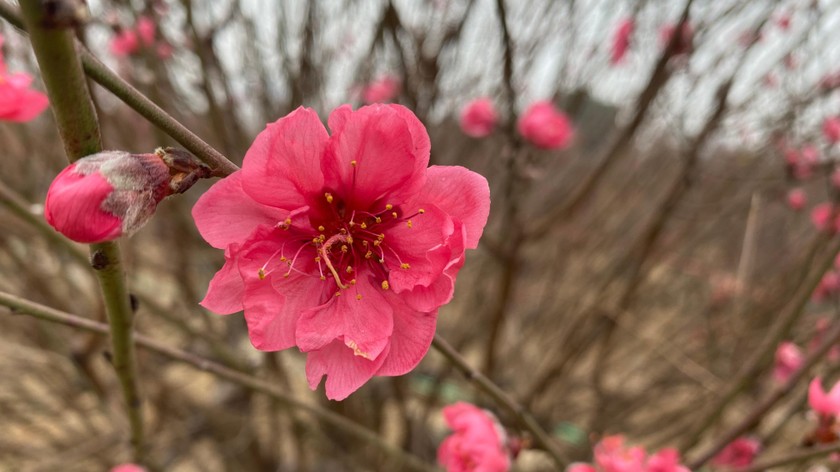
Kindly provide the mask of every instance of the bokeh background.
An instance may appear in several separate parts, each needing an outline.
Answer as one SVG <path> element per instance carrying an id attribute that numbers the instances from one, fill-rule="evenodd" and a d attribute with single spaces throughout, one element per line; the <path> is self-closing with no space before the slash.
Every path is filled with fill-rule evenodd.
<path id="1" fill-rule="evenodd" d="M 840 284 L 821 283 L 840 247 L 835 237 L 811 223 L 810 210 L 840 197 L 832 178 L 840 150 L 822 131 L 825 119 L 840 116 L 840 1 L 696 0 L 497 1 L 493 0 L 211 0 L 88 1 L 90 17 L 76 28 L 81 42 L 125 79 L 237 164 L 260 129 L 302 104 L 324 117 L 339 104 L 363 105 L 365 87 L 387 78 L 400 84 L 391 100 L 410 107 L 426 125 L 432 139 L 432 163 L 465 166 L 489 178 L 493 207 L 482 244 L 469 254 L 452 303 L 442 308 L 438 331 L 475 367 L 532 412 L 569 460 L 589 460 L 593 441 L 617 432 L 652 449 L 671 445 L 690 457 L 751 412 L 752 406 L 778 389 L 771 374 L 778 343 L 791 340 L 805 351 L 819 333 L 837 321 Z M 184 195 L 163 202 L 151 224 L 124 242 L 131 291 L 138 299 L 136 331 L 266 380 L 306 402 L 333 411 L 380 433 L 383 440 L 434 464 L 436 446 L 447 433 L 439 408 L 460 399 L 488 407 L 525 446 L 514 463 L 515 471 L 555 470 L 521 425 L 433 350 L 413 373 L 399 378 L 375 378 L 344 402 L 330 402 L 304 385 L 303 356 L 294 350 L 266 354 L 251 348 L 242 316 L 219 317 L 197 306 L 224 256 L 201 240 L 189 215 L 192 204 L 212 182 L 203 182 Z M 131 458 L 118 383 L 107 361 L 108 338 L 0 311 L 0 471 L 98 471 Z M 396 470 L 377 450 L 267 396 L 189 366 L 140 350 L 138 359 L 153 461 L 164 471 Z M 105 320 L 104 307 L 82 246 L 62 243 L 15 213 L 13 206 L 39 216 L 48 184 L 67 162 L 49 111 L 30 124 L 0 124 L 0 289 L 92 320 Z M 144 153 L 175 142 L 108 92 L 91 82 L 106 148 Z M 815 423 L 805 404 L 808 375 L 749 429 L 769 453 L 796 450 Z M 575 124 L 574 142 L 563 150 L 539 150 L 517 135 L 515 124 L 522 112 L 536 100 L 551 100 Z M 459 112 L 471 99 L 491 96 L 502 118 L 494 134 L 481 140 L 465 136 L 458 124 Z M 38 72 L 27 38 L 2 21 L 3 53 L 11 70 Z M 156 23 L 155 42 L 127 53 L 114 51 L 114 40 L 143 16 Z M 610 60 L 616 28 L 629 17 L 636 21 L 627 54 L 617 65 Z M 687 49 L 668 42 L 660 30 L 684 20 L 692 31 Z M 840 366 L 830 355 L 811 372 L 835 380 Z M 820 457 L 778 470 L 804 470 L 827 459 Z M 807 197 L 803 205 L 789 202 L 791 190 Z"/>

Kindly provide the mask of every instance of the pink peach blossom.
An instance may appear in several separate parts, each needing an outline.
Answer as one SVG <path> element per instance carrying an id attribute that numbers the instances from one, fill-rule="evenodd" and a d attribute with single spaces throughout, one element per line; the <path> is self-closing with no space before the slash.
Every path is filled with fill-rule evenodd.
<path id="1" fill-rule="evenodd" d="M 828 117 L 824 120 L 823 125 L 823 134 L 825 138 L 829 143 L 834 144 L 840 141 L 840 117 Z"/>
<path id="2" fill-rule="evenodd" d="M 783 31 L 788 31 L 790 28 L 792 20 L 791 15 L 787 13 L 783 13 L 777 17 L 776 22 L 777 26 Z"/>
<path id="3" fill-rule="evenodd" d="M 47 108 L 49 104 L 47 96 L 40 92 L 29 88 L 33 80 L 31 76 L 25 73 L 8 73 L 4 59 L 0 50 L 0 121 L 21 122 L 28 122 L 35 118 Z M 4 38 L 0 34 L 0 49 L 4 43 Z"/>
<path id="4" fill-rule="evenodd" d="M 624 18 L 619 24 L 614 34 L 611 55 L 611 64 L 616 65 L 622 62 L 630 46 L 630 40 L 634 29 L 635 23 L 634 18 Z"/>
<path id="5" fill-rule="evenodd" d="M 460 123 L 462 131 L 469 136 L 478 138 L 487 136 L 492 133 L 498 121 L 498 114 L 490 98 L 485 97 L 474 100 L 470 102 L 462 109 L 460 117 Z"/>
<path id="6" fill-rule="evenodd" d="M 761 447 L 760 441 L 754 438 L 746 437 L 739 437 L 730 443 L 713 458 L 711 462 L 714 466 L 733 468 L 741 468 L 746 467 L 752 464 Z"/>
<path id="7" fill-rule="evenodd" d="M 680 454 L 676 449 L 670 448 L 662 449 L 649 456 L 643 447 L 637 446 L 628 448 L 625 444 L 624 436 L 616 435 L 604 437 L 595 447 L 593 452 L 594 458 L 594 465 L 582 464 L 572 464 L 565 472 L 690 472 L 688 468 L 680 463 Z"/>
<path id="8" fill-rule="evenodd" d="M 840 214 L 836 215 L 833 207 L 829 202 L 824 202 L 814 207 L 811 212 L 811 221 L 815 228 L 820 231 L 837 232 L 840 228 Z M 834 214 L 833 221 L 830 220 Z"/>
<path id="9" fill-rule="evenodd" d="M 443 408 L 444 417 L 449 427 L 453 430 L 453 434 L 447 437 L 439 447 L 437 457 L 440 464 L 449 472 L 506 472 L 510 467 L 510 461 L 508 452 L 506 448 L 503 430 L 492 414 L 473 405 L 461 402 Z"/>
<path id="10" fill-rule="evenodd" d="M 0 121 L 21 122 L 27 122 L 32 120 L 42 113 L 49 105 L 49 101 L 46 95 L 30 88 L 33 78 L 26 73 L 14 73 L 9 75 L 0 75 Z"/>
<path id="11" fill-rule="evenodd" d="M 392 101 L 399 95 L 401 88 L 401 83 L 399 78 L 391 75 L 387 75 L 378 79 L 371 83 L 363 89 L 362 94 L 363 99 L 366 104 L 380 103 L 384 103 Z"/>
<path id="12" fill-rule="evenodd" d="M 598 472 L 596 468 L 590 464 L 582 463 L 572 463 L 566 468 L 566 472 Z"/>
<path id="13" fill-rule="evenodd" d="M 300 108 L 271 124 L 259 134 L 245 156 L 242 169 L 215 184 L 198 201 L 192 211 L 199 232 L 210 245 L 225 250 L 226 264 L 215 276 L 201 305 L 216 313 L 229 314 L 243 310 L 251 341 L 258 350 L 275 351 L 296 346 L 307 355 L 306 372 L 310 387 L 315 390 L 325 374 L 327 397 L 342 400 L 374 376 L 402 375 L 413 369 L 425 355 L 433 338 L 438 308 L 451 299 L 456 275 L 463 264 L 465 249 L 476 247 L 489 213 L 489 188 L 485 178 L 462 167 L 438 166 L 427 168 L 431 143 L 423 124 L 407 109 L 398 105 L 371 105 L 354 111 L 347 105 L 335 109 L 328 119 L 331 137 L 313 110 Z"/>
<path id="14" fill-rule="evenodd" d="M 834 271 L 828 271 L 821 279 L 813 294 L 814 301 L 821 301 L 836 294 L 840 289 L 840 274 Z"/>
<path id="15" fill-rule="evenodd" d="M 130 463 L 121 464 L 111 468 L 110 472 L 146 472 L 146 469 L 138 465 Z"/>
<path id="16" fill-rule="evenodd" d="M 801 368 L 804 358 L 802 351 L 794 343 L 786 341 L 779 344 L 775 354 L 775 362 L 773 372 L 773 380 L 780 384 L 784 383 L 797 371 Z"/>
<path id="17" fill-rule="evenodd" d="M 135 28 L 138 36 L 144 46 L 150 47 L 155 43 L 156 26 L 153 20 L 145 15 L 138 18 Z"/>
<path id="18" fill-rule="evenodd" d="M 684 466 L 680 463 L 680 454 L 675 448 L 666 448 L 661 450 L 649 457 L 645 470 L 645 472 L 691 472 L 688 468 Z"/>
<path id="19" fill-rule="evenodd" d="M 808 402 L 811 408 L 817 413 L 824 416 L 836 416 L 840 415 L 840 382 L 837 382 L 827 394 L 822 386 L 822 381 L 820 377 L 816 377 L 811 382 L 809 386 L 808 397 Z"/>
<path id="20" fill-rule="evenodd" d="M 536 146 L 543 149 L 561 149 L 570 146 L 574 134 L 574 130 L 569 118 L 549 101 L 538 101 L 529 106 L 522 115 L 518 123 L 518 130 L 521 135 Z"/>
<path id="21" fill-rule="evenodd" d="M 110 41 L 110 52 L 116 56 L 125 56 L 130 55 L 138 51 L 140 44 L 137 33 L 131 29 L 121 29 Z"/>
<path id="22" fill-rule="evenodd" d="M 170 177 L 169 168 L 157 154 L 134 155 L 119 151 L 107 151 L 82 158 L 65 168 L 53 181 L 47 193 L 44 209 L 45 218 L 52 227 L 70 239 L 82 243 L 95 243 L 113 240 L 132 233 L 144 225 L 153 215 L 158 203 L 170 193 Z"/>
<path id="23" fill-rule="evenodd" d="M 805 206 L 807 202 L 807 196 L 804 190 L 800 188 L 794 188 L 789 191 L 787 195 L 787 200 L 788 206 L 792 209 L 796 211 L 802 210 Z"/>
<path id="24" fill-rule="evenodd" d="M 693 38 L 694 30 L 690 23 L 684 23 L 681 29 L 681 33 L 675 46 L 674 55 L 680 55 L 692 53 L 693 48 Z M 678 26 L 671 23 L 662 26 L 659 31 L 659 35 L 660 43 L 664 49 L 669 44 Z"/>

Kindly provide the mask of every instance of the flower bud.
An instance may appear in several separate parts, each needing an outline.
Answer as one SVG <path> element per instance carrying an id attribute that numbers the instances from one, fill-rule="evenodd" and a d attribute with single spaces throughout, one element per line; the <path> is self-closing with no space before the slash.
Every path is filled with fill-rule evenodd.
<path id="1" fill-rule="evenodd" d="M 105 151 L 85 157 L 68 166 L 54 179 L 47 193 L 44 210 L 46 221 L 58 231 L 70 239 L 82 243 L 96 243 L 114 240 L 124 235 L 130 235 L 144 225 L 154 213 L 159 202 L 170 194 L 183 192 L 200 177 L 209 177 L 209 169 L 193 160 L 186 159 L 183 151 L 158 149 L 154 154 L 132 154 L 121 151 Z"/>

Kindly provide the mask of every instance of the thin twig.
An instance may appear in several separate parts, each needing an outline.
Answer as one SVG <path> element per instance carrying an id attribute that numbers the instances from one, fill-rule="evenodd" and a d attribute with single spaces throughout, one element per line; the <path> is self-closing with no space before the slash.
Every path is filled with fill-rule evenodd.
<path id="1" fill-rule="evenodd" d="M 494 399 L 498 404 L 506 409 L 517 418 L 520 423 L 533 435 L 536 441 L 552 458 L 560 471 L 569 463 L 548 433 L 542 428 L 530 412 L 480 372 L 471 367 L 463 357 L 444 339 L 437 333 L 431 345 L 460 371 L 464 374 L 471 383 Z"/>
<path id="2" fill-rule="evenodd" d="M 291 396 L 274 385 L 247 374 L 186 351 L 175 348 L 140 334 L 133 334 L 133 344 L 171 359 L 185 363 L 223 379 L 264 394 L 296 410 L 305 412 L 346 433 L 354 436 L 376 447 L 390 458 L 398 462 L 408 470 L 427 472 L 437 469 L 409 453 L 389 444 L 374 432 L 338 414 L 306 403 Z M 107 334 L 109 330 L 107 325 L 32 302 L 0 290 L 0 306 L 8 307 L 13 313 L 29 315 L 39 319 L 91 332 Z"/>

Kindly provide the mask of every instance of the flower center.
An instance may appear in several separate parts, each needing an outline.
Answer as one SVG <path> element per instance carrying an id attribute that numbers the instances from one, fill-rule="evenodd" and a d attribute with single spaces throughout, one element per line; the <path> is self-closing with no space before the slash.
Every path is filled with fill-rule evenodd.
<path id="1" fill-rule="evenodd" d="M 293 271 L 310 276 L 315 276 L 328 283 L 335 282 L 337 289 L 334 296 L 340 296 L 342 292 L 356 284 L 356 275 L 361 268 L 374 276 L 383 290 L 390 290 L 389 273 L 391 269 L 410 270 L 411 266 L 401 256 L 385 236 L 388 230 L 402 223 L 411 229 L 415 223 L 411 220 L 425 213 L 422 208 L 409 215 L 388 202 L 378 208 L 364 210 L 347 208 L 343 201 L 328 192 L 322 194 L 328 210 L 319 222 L 305 221 L 308 215 L 298 215 L 299 224 L 290 217 L 276 226 L 290 233 L 291 238 L 285 238 L 281 246 L 258 271 L 259 278 L 263 279 L 278 268 L 268 269 L 279 256 L 280 267 L 285 266 L 286 272 L 282 276 L 288 278 Z M 355 297 L 361 301 L 362 295 L 357 293 Z M 307 263 L 307 257 L 316 264 Z M 318 273 L 313 273 L 316 266 Z"/>

